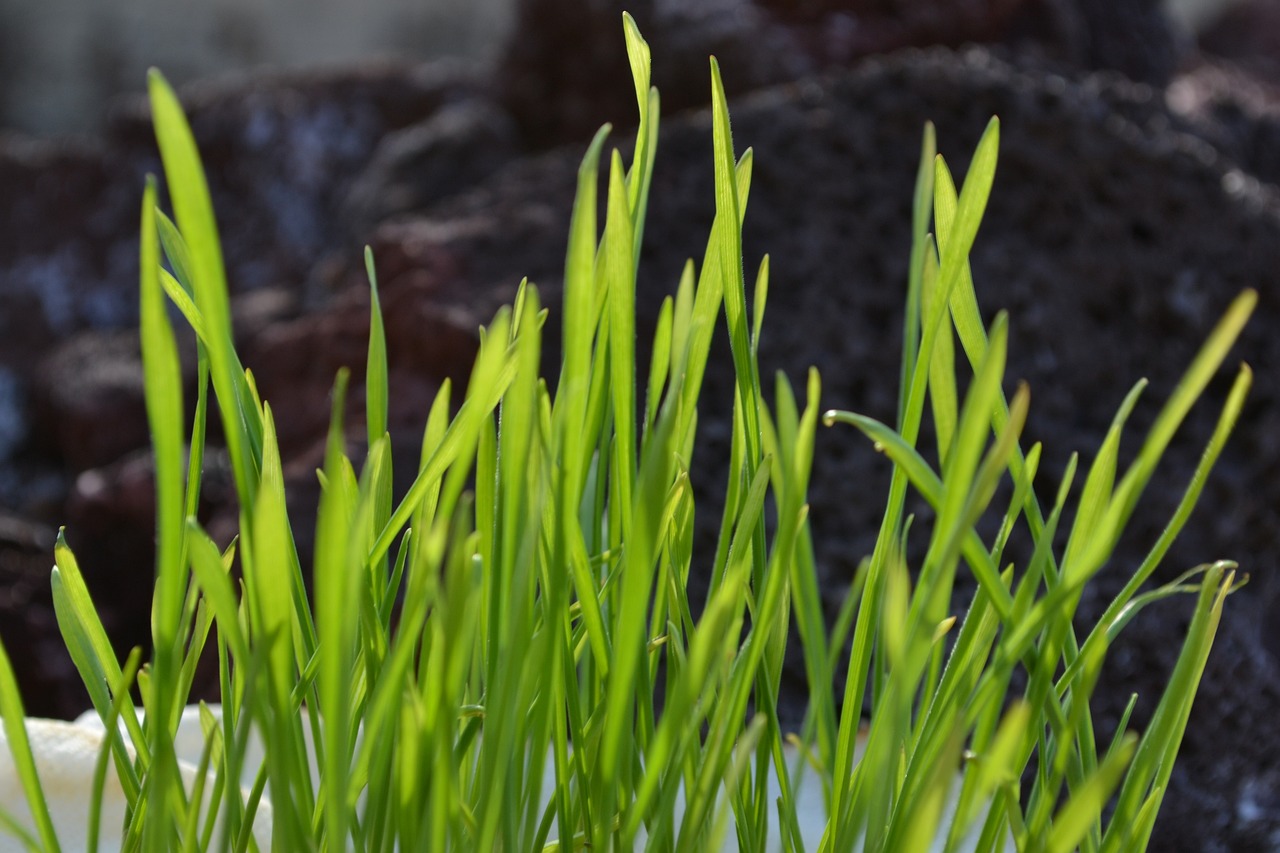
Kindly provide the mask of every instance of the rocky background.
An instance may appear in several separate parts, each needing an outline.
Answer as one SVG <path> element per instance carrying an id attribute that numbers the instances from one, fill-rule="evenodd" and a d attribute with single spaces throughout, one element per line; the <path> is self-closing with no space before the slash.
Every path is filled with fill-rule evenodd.
<path id="1" fill-rule="evenodd" d="M 1258 288 L 1261 304 L 1236 354 L 1181 434 L 1082 616 L 1096 615 L 1153 543 L 1194 466 L 1239 358 L 1253 365 L 1256 385 L 1239 429 L 1157 580 L 1218 557 L 1237 559 L 1252 581 L 1230 601 L 1153 841 L 1153 851 L 1280 850 L 1280 579 L 1276 579 L 1280 465 L 1276 277 L 1280 258 L 1280 0 L 1243 1 L 1194 41 L 1171 27 L 1153 0 L 754 0 L 708 0 L 688 6 L 645 0 L 629 4 L 650 44 L 665 117 L 649 212 L 638 304 L 650 321 L 686 257 L 700 257 L 713 208 L 706 54 L 717 54 L 730 92 L 736 145 L 757 150 L 745 237 L 748 271 L 769 251 L 773 272 L 761 367 L 800 380 L 809 364 L 822 369 L 825 405 L 893 417 L 912 182 L 924 121 L 936 122 L 941 149 L 959 173 L 990 115 L 1002 117 L 1001 166 L 972 262 L 982 306 L 1011 312 L 1010 378 L 1030 381 L 1033 403 L 1027 436 L 1046 445 L 1039 486 L 1048 499 L 1072 451 L 1089 460 L 1131 382 L 1151 379 L 1130 430 L 1140 434 L 1223 309 L 1242 287 Z M 449 65 L 368 65 L 321 73 L 261 75 L 183 90 L 220 216 L 242 358 L 276 408 L 299 546 L 309 552 L 329 389 L 337 367 L 363 365 L 368 303 L 359 247 L 372 244 L 380 271 L 392 371 L 392 433 L 412 460 L 429 400 L 444 377 L 465 380 L 481 325 L 528 274 L 555 312 L 576 164 L 594 128 L 609 120 L 622 147 L 634 109 L 616 4 L 597 0 L 520 0 L 515 39 L 492 71 Z M 0 136 L 0 635 L 18 668 L 29 713 L 71 717 L 88 705 L 57 631 L 48 589 L 53 536 L 63 524 L 119 651 L 147 642 L 154 518 L 135 309 L 138 206 L 144 174 L 159 170 L 144 100 L 124 100 L 100 137 L 72 144 Z M 814 530 L 827 605 L 834 609 L 874 538 L 888 468 L 852 430 L 822 430 L 812 488 Z M 1133 691 L 1141 694 L 1135 724 L 1147 720 L 1179 648 L 1191 602 L 1171 600 L 1142 613 L 1113 649 L 1095 705 L 1102 738 Z M 699 515 L 713 524 L 718 451 L 726 440 L 732 373 L 726 349 L 709 370 L 699 464 L 709 484 Z M 211 448 L 202 520 L 225 536 L 236 520 L 230 480 Z M 794 724 L 803 710 L 803 671 L 793 668 L 783 712 Z"/>

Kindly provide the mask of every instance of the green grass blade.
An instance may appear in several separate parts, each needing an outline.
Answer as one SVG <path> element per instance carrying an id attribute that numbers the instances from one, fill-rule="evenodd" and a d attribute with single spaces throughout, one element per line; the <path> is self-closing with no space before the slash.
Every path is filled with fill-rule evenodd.
<path id="1" fill-rule="evenodd" d="M 632 492 L 636 465 L 635 414 L 635 288 L 633 231 L 627 199 L 621 157 L 615 149 L 611 164 L 608 194 L 608 209 L 603 246 L 603 274 L 608 285 L 610 387 L 614 430 L 614 459 L 619 515 L 624 527 L 619 533 L 625 540 L 630 534 Z"/>
<path id="2" fill-rule="evenodd" d="M 660 309 L 649 370 L 649 376 L 645 399 L 644 422 L 646 434 L 651 430 L 661 402 L 662 390 L 666 382 L 670 365 L 673 316 L 673 303 L 670 297 L 665 298 Z"/>
<path id="3" fill-rule="evenodd" d="M 166 270 L 160 268 L 159 272 L 160 280 L 166 294 L 180 311 L 199 339 L 203 343 L 207 338 L 207 332 L 202 318 L 197 307 L 191 297 L 174 276 Z"/>
<path id="4" fill-rule="evenodd" d="M 1099 818 L 1105 805 L 1121 780 L 1137 747 L 1137 737 L 1129 736 L 1122 741 L 1119 748 L 1109 753 L 1092 777 L 1079 789 L 1072 791 L 1070 799 L 1055 818 L 1046 843 L 1047 853 L 1072 853 Z"/>
<path id="5" fill-rule="evenodd" d="M 350 491 L 345 473 L 343 418 L 348 373 L 341 371 L 335 384 L 325 460 L 325 480 L 317 515 L 315 581 L 317 635 L 324 651 L 318 674 L 320 712 L 325 721 L 323 783 L 325 829 L 331 844 L 345 846 L 348 814 L 346 799 L 349 768 L 349 728 L 352 712 L 351 691 L 359 612 L 353 605 L 360 597 L 359 561 L 352 563 L 352 542 L 356 496 Z M 373 372 L 373 344 L 371 339 L 370 368 Z M 370 443 L 371 450 L 381 438 L 381 434 Z"/>
<path id="6" fill-rule="evenodd" d="M 88 853 L 96 853 L 101 829 L 101 811 L 106 781 L 108 761 L 112 759 L 114 750 L 112 744 L 120 742 L 119 729 L 119 716 L 141 664 L 141 649 L 135 647 L 131 652 L 123 669 L 124 681 L 113 686 L 114 699 L 109 714 L 103 719 L 104 737 L 95 766 L 89 803 L 88 832 L 86 840 Z"/>
<path id="7" fill-rule="evenodd" d="M 597 187 L 600 155 L 609 130 L 606 125 L 599 130 L 589 146 L 579 168 L 566 257 L 563 302 L 562 365 L 556 400 L 556 412 L 559 417 L 563 411 L 561 446 L 567 446 L 567 436 L 580 436 L 586 414 L 586 399 L 590 378 L 591 347 L 596 328 L 595 284 Z M 581 475 L 575 470 L 570 471 L 571 483 L 577 483 Z M 566 465 L 574 460 L 565 459 Z"/>
<path id="8" fill-rule="evenodd" d="M 947 300 L 967 267 L 967 259 L 973 244 L 991 192 L 996 167 L 1000 126 L 998 118 L 993 117 L 988 124 L 974 154 L 957 202 L 953 220 L 948 228 L 941 212 L 935 212 L 938 226 L 938 240 L 941 251 L 941 282 L 940 291 Z M 939 156 L 937 160 L 938 171 L 935 181 L 947 180 L 945 164 Z"/>
<path id="9" fill-rule="evenodd" d="M 26 729 L 25 716 L 16 678 L 6 649 L 0 641 L 0 715 L 3 719 L 3 727 L 11 756 L 42 846 L 49 853 L 55 853 L 61 849 L 56 836 L 44 791 L 39 778 Z"/>
<path id="10" fill-rule="evenodd" d="M 949 455 L 958 419 L 958 399 L 957 395 L 953 336 L 950 328 L 941 329 L 935 340 L 929 370 L 929 390 L 940 461 L 945 463 Z M 924 316 L 931 317 L 945 310 L 938 302 L 942 297 L 939 291 L 939 274 L 936 256 L 931 238 L 925 237 L 926 250 L 922 280 L 922 310 Z"/>
<path id="11" fill-rule="evenodd" d="M 368 447 L 372 447 L 387 431 L 388 415 L 388 373 L 386 339 L 373 256 L 371 247 L 365 246 L 365 264 L 370 286 L 370 329 L 367 362 L 366 389 L 366 414 L 368 437 Z"/>
<path id="12" fill-rule="evenodd" d="M 290 695 L 296 681 L 295 660 L 294 609 L 295 592 L 291 567 L 297 562 L 286 512 L 283 475 L 271 411 L 268 405 L 264 411 L 264 439 L 262 479 L 257 501 L 250 516 L 251 534 L 242 551 L 254 638 L 265 654 L 262 693 L 267 702 L 259 717 L 272 748 L 267 749 L 267 764 L 273 800 L 299 797 L 298 802 L 308 802 L 311 798 L 301 796 L 301 786 L 310 782 L 301 775 L 292 745 L 297 732 Z M 284 823 L 286 834 L 300 839 L 301 827 Z M 284 815 L 297 821 L 298 813 Z"/>
<path id="13" fill-rule="evenodd" d="M 231 579 L 215 544 L 193 519 L 187 521 L 191 568 L 205 602 L 209 604 L 214 614 L 220 637 L 231 649 L 235 661 L 247 662 L 250 658 L 249 645 L 241 625 L 239 604 Z"/>
<path id="14" fill-rule="evenodd" d="M 189 301 L 194 294 L 193 277 L 191 272 L 192 264 L 188 248 L 176 224 L 161 210 L 157 207 L 155 211 L 156 227 L 165 256 L 173 270 L 174 282 Z"/>
<path id="15" fill-rule="evenodd" d="M 1258 296 L 1256 291 L 1246 290 L 1235 299 L 1202 347 L 1156 418 L 1136 458 L 1120 482 L 1099 531 L 1068 575 L 1064 570 L 1064 582 L 1076 588 L 1100 568 L 1114 546 L 1121 529 L 1131 515 L 1139 497 L 1153 474 L 1156 466 L 1181 423 L 1231 349 L 1256 305 Z"/>
<path id="16" fill-rule="evenodd" d="M 95 710 L 104 718 L 110 711 L 113 699 L 108 686 L 124 682 L 123 675 L 111 644 L 93 603 L 74 555 L 60 530 L 55 548 L 56 564 L 51 576 L 52 596 L 59 628 L 72 659 L 86 687 Z M 132 742 L 144 769 L 150 764 L 150 752 L 132 701 L 126 698 L 124 720 Z M 138 793 L 138 779 L 132 768 L 133 763 L 125 753 L 121 744 L 117 759 L 126 796 L 131 800 Z"/>
<path id="17" fill-rule="evenodd" d="M 158 274 L 160 262 L 155 217 L 155 183 L 149 180 L 142 205 L 140 328 L 146 406 L 155 466 L 157 563 L 152 608 L 153 672 L 158 689 L 151 697 L 150 709 L 153 715 L 151 751 L 154 755 L 169 737 L 186 696 L 168 695 L 168 688 L 181 682 L 174 677 L 181 666 L 180 634 L 187 580 L 184 556 L 185 473 L 183 396 L 179 357 Z M 164 772 L 173 773 L 167 784 L 176 784 L 176 765 L 169 765 Z"/>
<path id="18" fill-rule="evenodd" d="M 1198 687 L 1221 616 L 1226 597 L 1234 585 L 1234 574 L 1229 563 L 1219 563 L 1210 568 L 1203 580 L 1198 602 L 1179 657 L 1153 717 L 1138 746 L 1117 800 L 1116 807 L 1101 848 L 1106 853 L 1121 850 L 1118 840 L 1125 827 L 1137 823 L 1141 811 L 1154 801 L 1153 809 L 1158 809 L 1160 800 L 1167 789 L 1173 766 L 1191 711 L 1192 701 Z M 1149 824 L 1137 842 L 1144 849 L 1150 830 Z"/>
<path id="19" fill-rule="evenodd" d="M 174 92 L 159 72 L 154 70 L 148 75 L 153 121 L 177 222 L 189 253 L 189 270 L 194 299 L 202 318 L 211 361 L 213 382 L 218 396 L 228 447 L 242 504 L 252 506 L 256 490 L 262 427 L 257 409 L 250 403 L 232 341 L 229 301 L 224 265 L 210 196 L 193 135 Z"/>
<path id="20" fill-rule="evenodd" d="M 929 315 L 921 306 L 926 260 L 933 254 L 929 252 L 927 241 L 933 201 L 934 161 L 937 155 L 935 128 L 931 122 L 926 122 L 921 145 L 921 155 L 916 177 L 913 201 L 912 232 L 912 245 L 909 269 L 902 352 L 898 412 L 898 425 L 904 424 L 908 394 L 917 356 L 919 352 L 922 317 Z"/>
<path id="21" fill-rule="evenodd" d="M 712 77 L 712 112 L 717 216 L 713 228 L 713 238 L 720 244 L 717 259 L 723 283 L 722 292 L 736 377 L 744 405 L 747 456 L 753 466 L 761 455 L 761 433 L 755 402 L 760 396 L 760 382 L 751 354 L 749 325 L 745 297 L 745 284 L 742 263 L 741 217 L 745 208 L 745 201 L 740 194 L 734 165 L 733 144 L 726 98 L 718 64 L 713 57 L 711 61 Z"/>
<path id="22" fill-rule="evenodd" d="M 762 259 L 758 270 L 754 292 L 750 345 L 753 362 L 758 359 L 758 351 L 768 297 L 770 260 L 769 255 L 765 254 Z"/>
<path id="23" fill-rule="evenodd" d="M 634 161 L 627 177 L 629 210 L 633 229 L 633 244 L 640 247 L 643 241 L 649 191 L 651 184 L 658 139 L 659 118 L 661 113 L 657 88 L 650 87 L 650 50 L 630 15 L 624 11 L 623 16 L 626 47 L 636 92 L 639 120 L 636 136 L 636 149 Z M 634 257 L 633 268 L 638 268 L 639 258 L 638 252 Z"/>

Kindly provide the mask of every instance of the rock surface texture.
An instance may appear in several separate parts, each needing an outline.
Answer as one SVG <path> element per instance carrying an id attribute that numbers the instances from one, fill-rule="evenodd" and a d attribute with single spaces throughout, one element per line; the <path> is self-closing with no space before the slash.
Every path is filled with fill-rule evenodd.
<path id="1" fill-rule="evenodd" d="M 1010 311 L 1010 379 L 1030 382 L 1032 405 L 1026 436 L 1045 444 L 1039 487 L 1047 500 L 1073 451 L 1088 463 L 1125 392 L 1142 376 L 1151 381 L 1129 429 L 1140 436 L 1223 308 L 1245 286 L 1260 289 L 1260 307 L 1233 358 L 1251 363 L 1256 383 L 1245 413 L 1186 530 L 1164 562 L 1158 581 L 1215 558 L 1236 558 L 1253 581 L 1230 601 L 1156 830 L 1153 851 L 1256 851 L 1280 849 L 1280 518 L 1280 352 L 1276 273 L 1280 268 L 1280 84 L 1263 61 L 1238 64 L 1192 52 L 1145 0 L 1016 0 L 947 4 L 708 2 L 693 26 L 678 28 L 655 0 L 638 9 L 667 107 L 697 107 L 706 89 L 705 53 L 745 57 L 766 43 L 770 57 L 734 83 L 735 64 L 725 61 L 736 145 L 757 152 L 745 234 L 748 280 L 765 251 L 772 255 L 770 299 L 761 351 L 763 375 L 822 370 L 825 406 L 893 416 L 912 184 L 924 121 L 935 121 L 942 150 L 958 174 L 991 114 L 1002 117 L 1001 166 L 972 260 L 979 299 L 986 312 Z M 411 460 L 429 399 L 442 379 L 465 377 L 480 325 L 527 274 L 555 313 L 574 176 L 587 134 L 602 120 L 630 121 L 630 83 L 598 74 L 544 61 L 577 46 L 562 46 L 564 20 L 600 22 L 599 70 L 622 58 L 617 15 L 594 4 L 527 0 L 525 42 L 508 52 L 506 83 L 451 69 L 384 68 L 226 84 L 187 98 L 210 173 L 231 271 L 244 358 L 280 415 L 291 506 L 305 522 L 315 510 L 314 473 L 334 370 L 363 364 L 368 301 L 357 247 L 370 242 L 378 261 L 392 368 L 393 431 Z M 47 590 L 48 535 L 64 522 L 101 608 L 117 620 L 121 650 L 145 637 L 152 536 L 145 457 L 139 458 L 136 352 L 127 345 L 136 279 L 136 208 L 142 172 L 157 166 L 141 110 L 123 109 L 109 140 L 77 147 L 7 141 L 0 145 L 0 223 L 19 236 L 0 248 L 0 505 L 14 517 L 12 534 L 0 530 L 0 629 L 12 655 L 45 662 L 23 674 L 29 711 L 71 717 L 86 706 L 58 646 Z M 713 207 L 709 116 L 696 110 L 665 118 L 654 177 L 638 299 L 643 340 L 687 257 L 700 258 Z M 833 611 L 876 531 L 888 466 L 851 430 L 821 430 L 810 501 L 823 588 Z M 1104 739 L 1134 690 L 1138 727 L 1150 716 L 1185 629 L 1191 601 L 1169 599 L 1138 616 L 1112 649 L 1094 710 Z M 1174 443 L 1130 530 L 1081 612 L 1095 617 L 1159 534 L 1197 460 L 1231 376 L 1224 372 Z M 713 520 L 733 380 L 725 345 L 709 370 L 697 463 L 705 489 L 698 517 Z M 916 49 L 948 13 L 990 47 Z M 214 478 L 203 509 L 214 530 L 235 511 Z M 791 667 L 782 711 L 793 724 L 803 708 L 803 670 Z M 466 151 L 457 171 L 440 165 Z"/>

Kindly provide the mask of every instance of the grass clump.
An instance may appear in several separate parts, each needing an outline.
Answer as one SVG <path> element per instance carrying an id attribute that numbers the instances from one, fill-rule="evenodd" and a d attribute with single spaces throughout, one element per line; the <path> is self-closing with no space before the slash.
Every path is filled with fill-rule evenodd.
<path id="1" fill-rule="evenodd" d="M 52 579 L 60 626 L 108 733 L 91 787 L 95 803 L 114 772 L 128 801 L 123 826 L 90 827 L 131 850 L 257 849 L 253 826 L 270 805 L 273 850 L 716 850 L 726 841 L 744 850 L 944 850 L 1127 851 L 1146 846 L 1235 569 L 1229 562 L 1203 566 L 1156 590 L 1143 587 L 1184 523 L 1238 415 L 1251 375 L 1242 367 L 1198 468 L 1164 534 L 1095 627 L 1079 635 L 1072 622 L 1084 585 L 1101 570 L 1178 425 L 1226 356 L 1257 297 L 1237 298 L 1153 423 L 1134 461 L 1121 472 L 1117 449 L 1142 383 L 1127 396 L 1076 491 L 1074 458 L 1050 507 L 1033 490 L 1041 448 L 1020 443 L 1029 392 L 1004 393 L 1007 318 L 981 324 L 967 260 L 993 183 L 1000 126 L 990 123 L 959 191 L 927 128 L 917 183 L 898 420 L 892 427 L 852 412 L 820 412 L 816 371 L 798 394 L 781 374 L 767 404 L 756 358 L 770 273 L 766 258 L 747 297 L 740 233 L 751 183 L 752 153 L 735 156 L 723 87 L 712 60 L 716 216 L 701 266 L 690 264 L 661 311 L 643 389 L 635 353 L 635 281 L 658 133 L 658 94 L 650 85 L 648 48 L 629 17 L 624 27 L 641 121 L 630 165 L 597 134 L 581 163 L 566 256 L 561 365 L 540 364 L 545 308 L 531 283 L 486 326 L 465 392 L 445 384 L 426 418 L 418 474 L 405 496 L 392 495 L 386 351 L 371 257 L 372 317 L 366 376 L 368 452 L 358 465 L 344 453 L 345 370 L 336 379 L 312 567 L 301 566 L 287 514 L 274 414 L 233 349 L 225 277 L 212 207 L 191 132 L 169 84 L 153 73 L 149 91 L 175 219 L 159 211 L 149 182 L 142 206 L 141 328 L 158 497 L 152 660 L 116 661 L 71 552 L 60 539 Z M 895 464 L 882 527 L 836 622 L 827 627 L 817 586 L 806 496 L 818 420 L 857 427 Z M 1088 702 L 1110 641 L 1146 605 L 1185 591 L 1198 601 L 1174 674 L 1147 729 L 1098 745 Z M 727 496 L 704 609 L 695 615 L 685 592 L 695 561 L 692 453 L 710 341 L 723 309 L 737 378 Z M 6 658 L 0 655 L 0 712 L 32 816 L 7 811 L 3 824 L 31 849 L 58 850 Z M 221 550 L 194 519 L 211 407 L 221 419 L 240 504 L 239 538 Z M 220 663 L 222 710 L 200 707 L 205 748 L 194 771 L 174 751 L 197 660 L 211 641 Z M 786 645 L 795 625 L 812 689 L 805 727 L 784 733 L 775 711 Z M 198 393 L 190 435 L 166 297 L 197 335 Z M 979 584 L 966 613 L 952 613 L 951 589 L 963 563 Z M 933 507 L 933 522 L 913 526 L 903 507 L 910 486 Z M 1035 545 L 1025 565 L 1006 564 L 1004 548 L 1016 528 Z M 916 446 L 927 403 L 938 440 L 934 451 Z M 913 584 L 904 556 L 908 539 L 925 545 Z M 994 539 L 983 540 L 975 524 L 992 513 L 1001 521 Z M 989 507 L 1006 475 L 1013 488 L 1007 507 Z M 261 764 L 248 757 L 251 731 L 267 744 Z M 1064 549 L 1054 546 L 1063 518 L 1072 518 Z M 1011 701 L 1008 688 L 1019 670 L 1026 687 Z M 607 197 L 605 222 L 595 219 L 600 189 Z"/>

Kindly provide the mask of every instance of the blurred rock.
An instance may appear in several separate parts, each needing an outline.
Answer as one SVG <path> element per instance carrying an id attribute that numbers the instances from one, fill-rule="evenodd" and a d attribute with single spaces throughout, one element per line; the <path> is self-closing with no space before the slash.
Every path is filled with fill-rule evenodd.
<path id="1" fill-rule="evenodd" d="M 33 385 L 34 445 L 59 459 L 73 472 L 108 464 L 149 442 L 149 429 L 146 416 L 139 337 L 136 331 L 114 332 L 88 331 L 69 339 L 40 364 Z"/>
<path id="2" fill-rule="evenodd" d="M 136 277 L 137 220 L 141 195 L 141 170 L 98 142 L 44 142 L 0 135 L 0 187 L 4 188 L 0 225 L 6 237 L 0 245 L 0 362 L 24 371 L 59 338 L 81 328 L 120 327 L 136 314 L 124 285 Z"/>
<path id="3" fill-rule="evenodd" d="M 0 637 L 9 653 L 10 662 L 21 685 L 25 712 L 30 715 L 63 714 L 67 709 L 87 703 L 87 693 L 80 682 L 56 623 L 50 586 L 55 531 L 44 525 L 15 515 L 1 514 L 0 519 Z"/>
<path id="4" fill-rule="evenodd" d="M 442 108 L 421 123 L 387 135 L 377 145 L 368 164 L 354 182 L 347 201 L 344 223 L 355 235 L 367 234 L 380 223 L 399 214 L 422 209 L 480 183 L 520 153 L 519 138 L 512 118 L 489 102 L 481 100 L 465 100 Z"/>
<path id="5" fill-rule="evenodd" d="M 352 69 L 258 75 L 194 86 L 182 94 L 202 154 L 221 228 L 229 285 L 233 294 L 282 285 L 303 300 L 313 269 L 328 251 L 356 253 L 360 244 L 344 223 L 343 205 L 352 185 L 385 135 L 427 120 L 439 107 L 461 100 L 474 103 L 483 96 L 484 82 L 474 70 L 453 63 L 427 66 L 372 64 Z M 61 143 L 0 135 L 0 227 L 5 234 L 0 251 L 0 460 L 17 451 L 30 426 L 29 397 L 59 398 L 75 406 L 59 388 L 32 388 L 33 370 L 66 338 L 85 329 L 108 332 L 136 323 L 139 207 L 145 173 L 160 171 L 146 102 L 136 97 L 117 105 L 104 138 Z M 91 438 L 109 444 L 106 455 L 86 445 L 86 457 L 72 460 L 72 467 L 107 463 L 109 454 L 138 446 L 135 420 Z M 45 452 L 50 444 L 42 433 L 31 450 Z"/>
<path id="6" fill-rule="evenodd" d="M 1011 24 L 1012 41 L 1030 41 L 1036 49 L 1068 68 L 1118 72 L 1135 81 L 1159 87 L 1167 84 L 1192 46 L 1189 40 L 1177 31 L 1168 18 L 1162 0 L 1027 0 Z"/>
<path id="7" fill-rule="evenodd" d="M 184 104 L 208 175 L 228 265 L 228 282 L 234 291 L 284 284 L 297 288 L 306 283 L 311 269 L 321 255 L 353 245 L 342 221 L 343 201 L 384 136 L 427 119 L 439 108 L 457 98 L 478 93 L 482 85 L 471 69 L 455 64 L 424 66 L 386 63 L 324 72 L 298 72 L 233 78 L 183 89 Z M 149 110 L 144 99 L 123 103 L 110 123 L 109 138 L 118 148 L 154 150 Z"/>
<path id="8" fill-rule="evenodd" d="M 1273 80 L 1253 75 L 1234 63 L 1206 57 L 1175 79 L 1166 92 L 1166 98 L 1172 110 L 1180 117 L 1188 121 L 1193 129 L 1241 167 L 1233 181 L 1262 180 L 1273 184 L 1280 181 L 1280 76 Z"/>
<path id="9" fill-rule="evenodd" d="M 464 70 L 451 66 L 424 69 L 402 66 L 372 66 L 348 71 L 283 75 L 194 87 L 183 96 L 203 154 L 223 232 L 230 288 L 237 292 L 276 283 L 301 287 L 318 255 L 342 243 L 337 211 L 348 185 L 384 134 L 423 119 L 472 80 Z M 143 174 L 159 168 L 146 104 L 135 99 L 118 106 L 107 137 L 78 144 L 42 142 L 11 137 L 0 138 L 0 186 L 6 187 L 0 218 L 8 238 L 0 249 L 0 321 L 11 324 L 0 338 L 0 362 L 26 371 L 57 338 L 85 328 L 119 328 L 136 318 L 137 224 Z"/>
<path id="10" fill-rule="evenodd" d="M 69 338 L 36 366 L 31 394 L 32 434 L 27 447 L 74 473 L 105 466 L 150 443 L 146 411 L 139 336 L 136 329 L 125 331 L 83 331 Z M 266 288 L 236 296 L 232 301 L 232 315 L 239 345 L 246 345 L 297 314 L 298 296 L 280 288 Z M 195 399 L 196 372 L 193 334 L 175 323 L 188 403 Z M 215 437 L 219 425 L 212 424 Z"/>
<path id="11" fill-rule="evenodd" d="M 844 66 L 866 56 L 908 47 L 935 45 L 958 47 L 968 43 L 997 44 L 1032 50 L 1073 70 L 1115 70 L 1139 82 L 1162 86 L 1170 79 L 1185 48 L 1166 17 L 1160 0 L 925 0 L 906 4 L 877 0 L 757 0 L 776 19 L 793 28 L 808 52 L 823 66 Z"/>
<path id="12" fill-rule="evenodd" d="M 638 3 L 590 0 L 519 0 L 516 25 L 497 78 L 502 100 L 532 144 L 545 145 L 586 138 L 606 120 L 624 128 L 634 125 L 636 110 L 626 54 L 614 48 L 618 22 L 624 8 L 633 15 L 653 51 L 653 83 L 661 90 L 663 113 L 671 114 L 709 103 L 707 55 L 717 56 L 726 90 L 730 96 L 797 79 L 828 69 L 848 67 L 864 58 L 910 47 L 985 43 L 1051 60 L 1067 73 L 1110 69 L 1151 86 L 1167 84 L 1189 44 L 1178 37 L 1157 0 L 933 0 L 905 3 L 870 0 L 703 0 L 681 4 L 649 0 Z"/>
<path id="13" fill-rule="evenodd" d="M 1247 69 L 1250 74 L 1268 79 L 1273 84 L 1280 85 L 1280 3 L 1275 0 L 1245 0 L 1231 6 L 1199 36 L 1199 45 L 1203 51 Z"/>
<path id="14" fill-rule="evenodd" d="M 76 478 L 65 509 L 66 539 L 76 556 L 87 587 L 121 662 L 134 646 L 148 648 L 150 640 L 150 611 L 155 573 L 155 521 L 154 470 L 150 450 L 138 450 L 102 468 L 86 470 Z"/>

